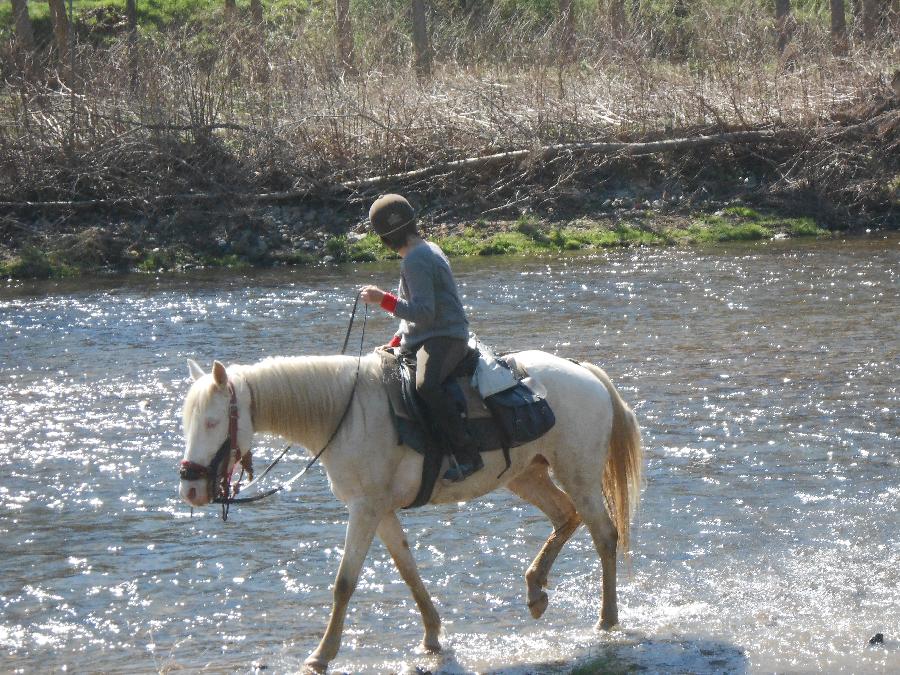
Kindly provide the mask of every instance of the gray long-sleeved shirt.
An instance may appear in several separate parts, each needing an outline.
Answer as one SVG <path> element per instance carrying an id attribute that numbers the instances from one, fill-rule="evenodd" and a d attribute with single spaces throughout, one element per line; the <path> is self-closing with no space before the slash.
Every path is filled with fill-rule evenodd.
<path id="1" fill-rule="evenodd" d="M 412 350 L 431 337 L 452 337 L 468 339 L 468 321 L 458 294 L 457 285 L 447 258 L 439 246 L 430 242 L 423 242 L 410 250 L 401 262 L 401 278 L 396 306 L 393 313 L 402 320 L 397 335 L 401 335 L 401 348 Z"/>

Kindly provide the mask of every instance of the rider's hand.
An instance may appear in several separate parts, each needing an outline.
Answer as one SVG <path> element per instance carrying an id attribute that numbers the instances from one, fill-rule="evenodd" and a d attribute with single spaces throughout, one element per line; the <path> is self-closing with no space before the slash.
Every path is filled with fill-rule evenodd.
<path id="1" fill-rule="evenodd" d="M 368 305 L 379 305 L 384 297 L 385 292 L 376 286 L 369 285 L 362 288 L 360 297 L 363 302 Z"/>

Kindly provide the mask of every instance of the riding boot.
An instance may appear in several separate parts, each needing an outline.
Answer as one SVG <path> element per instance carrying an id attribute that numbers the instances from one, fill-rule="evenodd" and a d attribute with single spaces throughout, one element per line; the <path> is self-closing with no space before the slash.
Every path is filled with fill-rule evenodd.
<path id="1" fill-rule="evenodd" d="M 481 456 L 481 447 L 469 431 L 464 418 L 458 418 L 458 422 L 446 424 L 444 428 L 449 431 L 448 427 L 455 427 L 452 432 L 446 434 L 447 448 L 450 459 L 450 467 L 445 473 L 443 478 L 451 482 L 459 482 L 481 469 L 484 465 Z"/>

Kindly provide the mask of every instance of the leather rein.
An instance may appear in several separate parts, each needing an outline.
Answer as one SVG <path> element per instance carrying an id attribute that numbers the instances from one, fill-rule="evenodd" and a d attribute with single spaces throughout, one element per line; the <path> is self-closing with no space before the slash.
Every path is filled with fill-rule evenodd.
<path id="1" fill-rule="evenodd" d="M 207 480 L 207 493 L 213 496 L 212 503 L 222 504 L 222 521 L 227 521 L 230 504 L 249 503 L 261 500 L 287 488 L 306 473 L 318 460 L 337 435 L 350 410 L 358 383 L 368 310 L 366 305 L 354 382 L 347 403 L 339 420 L 328 440 L 300 472 L 282 484 L 250 497 L 237 497 L 244 472 L 248 474 L 250 481 L 246 487 L 250 487 L 266 476 L 269 472 L 285 455 L 291 446 L 287 445 L 254 481 L 251 450 L 242 453 L 238 444 L 238 407 L 235 389 L 230 379 L 227 384 L 230 397 L 228 435 L 207 466 L 187 460 L 180 461 L 180 479 L 185 480 Z M 346 351 L 361 292 L 356 297 L 342 348 L 342 356 Z M 243 468 L 236 484 L 232 483 L 233 474 L 239 464 Z M 229 460 L 233 456 L 235 465 L 228 471 Z"/>

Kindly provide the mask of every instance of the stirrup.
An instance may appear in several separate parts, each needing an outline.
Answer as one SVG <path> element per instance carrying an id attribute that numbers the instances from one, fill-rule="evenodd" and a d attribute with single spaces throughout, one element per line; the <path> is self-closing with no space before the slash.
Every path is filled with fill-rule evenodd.
<path id="1" fill-rule="evenodd" d="M 476 455 L 474 460 L 460 464 L 457 461 L 455 455 L 451 454 L 450 457 L 451 467 L 443 474 L 443 479 L 452 482 L 460 482 L 483 468 L 484 464 L 480 454 Z"/>

